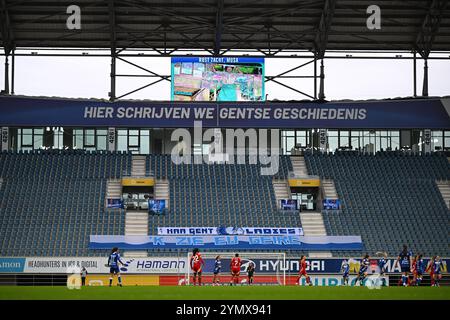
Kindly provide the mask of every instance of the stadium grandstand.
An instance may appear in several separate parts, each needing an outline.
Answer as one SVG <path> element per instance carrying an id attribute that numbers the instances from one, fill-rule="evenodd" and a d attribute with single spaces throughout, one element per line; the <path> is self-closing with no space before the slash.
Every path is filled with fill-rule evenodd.
<path id="1" fill-rule="evenodd" d="M 196 246 L 207 259 L 206 274 L 211 274 L 215 256 L 220 253 L 228 260 L 236 252 L 257 263 L 256 281 L 292 284 L 299 265 L 286 263 L 286 268 L 264 269 L 264 261 L 297 261 L 303 255 L 322 264 L 310 275 L 338 277 L 343 258 L 358 262 L 367 252 L 374 261 L 383 256 L 389 257 L 391 286 L 399 279 L 400 269 L 394 265 L 403 245 L 429 259 L 434 256 L 443 256 L 445 276 L 449 260 L 450 184 L 450 97 L 429 97 L 428 61 L 450 62 L 450 3 L 438 0 L 376 1 L 384 19 L 382 29 L 369 22 L 371 1 L 320 0 L 314 1 L 233 1 L 229 0 L 181 1 L 76 1 L 13 1 L 0 1 L 0 45 L 4 62 L 4 87 L 0 96 L 0 283 L 66 283 L 67 261 L 86 263 L 94 286 L 110 270 L 104 267 L 112 248 L 118 246 L 126 262 L 121 270 L 138 284 L 179 284 L 191 271 L 182 264 Z M 16 95 L 15 64 L 19 58 L 37 59 L 41 57 L 68 58 L 86 56 L 110 59 L 108 100 Z M 325 88 L 326 61 L 349 59 L 396 59 L 410 62 L 413 72 L 411 96 L 397 99 L 327 101 Z M 152 82 L 123 94 L 116 93 L 116 79 L 138 77 L 115 70 L 119 61 L 139 68 Z M 163 82 L 170 83 L 172 101 L 132 100 L 134 93 Z M 130 59 L 171 59 L 171 75 L 155 73 Z M 302 64 L 278 75 L 264 75 L 265 64 L 283 59 L 298 59 Z M 302 98 L 289 101 L 268 100 L 268 82 L 277 84 Z M 309 90 L 283 81 L 287 79 L 310 80 Z M 309 76 L 289 75 L 307 65 L 313 68 Z M 176 267 L 146 266 L 159 261 L 177 261 Z M 417 63 L 423 63 L 423 81 L 418 91 Z M 370 24 L 377 32 L 367 32 Z"/>

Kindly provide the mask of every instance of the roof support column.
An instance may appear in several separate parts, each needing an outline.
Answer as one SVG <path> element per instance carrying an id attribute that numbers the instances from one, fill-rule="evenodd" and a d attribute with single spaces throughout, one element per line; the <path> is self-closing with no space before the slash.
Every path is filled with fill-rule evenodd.
<path id="1" fill-rule="evenodd" d="M 417 53 L 418 52 L 414 51 L 413 56 L 414 57 L 413 60 L 413 93 L 414 97 L 417 97 Z"/>
<path id="2" fill-rule="evenodd" d="M 110 54 L 111 58 L 110 71 L 110 90 L 109 95 L 110 101 L 115 101 L 116 97 L 116 58 L 117 54 L 116 49 L 116 45 L 115 22 L 115 15 L 114 0 L 109 0 L 108 3 L 109 16 L 110 36 L 110 41 L 111 49 Z"/>
<path id="3" fill-rule="evenodd" d="M 428 60 L 426 57 L 424 60 L 424 74 L 423 85 L 422 96 L 427 97 L 428 95 Z"/>
<path id="4" fill-rule="evenodd" d="M 110 74 L 110 91 L 109 93 L 110 101 L 114 101 L 116 98 L 116 64 L 115 49 L 111 48 L 111 55 Z"/>
<path id="5" fill-rule="evenodd" d="M 316 101 L 317 97 L 317 54 L 315 54 L 314 63 L 314 98 Z"/>
<path id="6" fill-rule="evenodd" d="M 4 88 L 3 92 L 4 94 L 8 94 L 10 93 L 9 88 L 9 54 L 6 54 L 5 56 L 4 69 Z"/>
<path id="7" fill-rule="evenodd" d="M 323 100 L 325 99 L 324 86 L 325 73 L 324 72 L 324 60 L 322 57 L 321 61 L 320 72 L 320 78 L 319 95 L 319 100 Z"/>
<path id="8" fill-rule="evenodd" d="M 15 49 L 12 50 L 12 56 L 11 54 L 12 59 L 11 68 L 11 93 L 13 96 L 15 92 L 14 88 L 15 84 Z"/>

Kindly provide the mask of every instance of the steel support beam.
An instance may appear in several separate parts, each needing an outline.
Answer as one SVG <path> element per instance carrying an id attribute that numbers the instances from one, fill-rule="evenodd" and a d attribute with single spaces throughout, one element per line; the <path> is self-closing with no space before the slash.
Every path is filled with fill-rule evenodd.
<path id="1" fill-rule="evenodd" d="M 215 32 L 214 53 L 214 55 L 219 55 L 220 53 L 222 37 L 223 25 L 223 18 L 224 4 L 224 0 L 217 0 L 217 11 L 216 15 Z"/>
<path id="2" fill-rule="evenodd" d="M 0 19 L 0 32 L 2 36 L 3 47 L 5 55 L 4 70 L 4 88 L 3 93 L 10 94 L 10 87 L 9 64 L 9 57 L 14 48 L 14 40 L 12 28 L 8 8 L 5 0 L 1 0 Z"/>
<path id="3" fill-rule="evenodd" d="M 433 0 L 427 13 L 423 21 L 421 30 L 417 36 L 415 45 L 417 50 L 421 56 L 424 60 L 424 74 L 423 83 L 422 96 L 428 96 L 428 58 L 432 48 L 435 37 L 439 29 L 441 22 L 443 12 L 448 4 L 448 0 Z"/>
<path id="4" fill-rule="evenodd" d="M 109 0 L 108 3 L 109 18 L 110 38 L 110 55 L 111 59 L 110 70 L 110 90 L 109 95 L 110 101 L 114 101 L 116 98 L 116 58 L 117 54 L 116 45 L 116 35 L 115 24 L 116 26 L 115 17 L 115 13 L 114 0 Z"/>
<path id="5" fill-rule="evenodd" d="M 328 41 L 328 36 L 331 26 L 332 20 L 334 15 L 336 0 L 324 0 L 324 7 L 322 13 L 316 33 L 314 42 L 315 50 L 319 59 L 323 59 L 326 49 Z"/>
<path id="6" fill-rule="evenodd" d="M 421 29 L 418 34 L 416 38 L 415 46 L 418 53 L 423 57 L 421 58 L 427 59 L 432 49 L 433 44 L 436 34 L 438 33 L 442 18 L 443 13 L 448 5 L 449 1 L 447 0 L 433 0 L 427 13 L 424 18 Z"/>

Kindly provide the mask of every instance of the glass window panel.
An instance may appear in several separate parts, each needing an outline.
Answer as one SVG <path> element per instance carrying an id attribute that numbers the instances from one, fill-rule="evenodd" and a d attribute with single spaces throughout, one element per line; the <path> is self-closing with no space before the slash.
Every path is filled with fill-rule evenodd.
<path id="1" fill-rule="evenodd" d="M 107 139 L 106 136 L 97 136 L 97 150 L 106 150 L 107 143 Z"/>
<path id="2" fill-rule="evenodd" d="M 117 147 L 119 151 L 126 151 L 127 149 L 127 137 L 119 134 L 118 139 Z"/>
<path id="3" fill-rule="evenodd" d="M 44 133 L 44 129 L 42 128 L 35 128 L 34 130 L 34 134 L 38 134 L 42 135 Z"/>
<path id="4" fill-rule="evenodd" d="M 43 139 L 42 135 L 35 135 L 33 139 L 33 147 L 36 149 L 41 148 L 43 145 Z"/>
<path id="5" fill-rule="evenodd" d="M 129 141 L 128 139 L 129 146 L 131 146 L 135 147 L 139 146 L 139 136 L 129 136 Z"/>
<path id="6" fill-rule="evenodd" d="M 22 145 L 25 146 L 25 145 L 28 146 L 32 146 L 33 141 L 32 140 L 32 135 L 30 134 L 25 134 L 23 135 L 22 136 Z"/>
<path id="7" fill-rule="evenodd" d="M 341 136 L 339 140 L 339 146 L 342 147 L 348 147 L 350 145 L 348 135 L 347 137 L 343 137 Z"/>
<path id="8" fill-rule="evenodd" d="M 338 131 L 336 130 L 328 130 L 328 136 L 330 136 L 337 137 L 338 135 Z"/>
<path id="9" fill-rule="evenodd" d="M 57 148 L 59 149 L 63 148 L 63 136 L 61 132 L 59 132 L 55 131 L 53 137 L 53 148 Z"/>
<path id="10" fill-rule="evenodd" d="M 294 147 L 295 143 L 295 138 L 293 137 L 287 137 L 286 140 L 286 151 L 289 155 L 291 150 Z"/>
<path id="11" fill-rule="evenodd" d="M 95 136 L 93 135 L 85 135 L 85 145 L 86 147 L 90 147 L 95 146 Z"/>
<path id="12" fill-rule="evenodd" d="M 76 135 L 74 138 L 74 147 L 76 147 L 78 149 L 83 149 L 84 145 L 83 147 L 83 135 Z"/>
<path id="13" fill-rule="evenodd" d="M 138 136 L 139 134 L 139 130 L 129 130 L 129 133 L 127 133 L 131 136 Z"/>
<path id="14" fill-rule="evenodd" d="M 392 150 L 399 149 L 400 147 L 400 140 L 399 136 L 393 136 L 391 139 L 391 146 Z"/>
<path id="15" fill-rule="evenodd" d="M 33 132 L 33 130 L 31 129 L 23 129 L 22 132 L 23 134 L 27 134 L 31 135 Z"/>
<path id="16" fill-rule="evenodd" d="M 450 137 L 445 137 L 444 146 L 444 148 L 450 148 Z"/>
<path id="17" fill-rule="evenodd" d="M 297 136 L 296 143 L 297 144 L 298 144 L 302 146 L 302 147 L 306 147 L 306 143 L 307 145 L 306 140 L 307 142 L 306 136 L 302 137 L 302 136 L 298 137 Z"/>
<path id="18" fill-rule="evenodd" d="M 107 130 L 101 129 L 97 129 L 97 135 L 107 135 Z"/>
<path id="19" fill-rule="evenodd" d="M 328 142 L 329 146 L 328 151 L 334 152 L 338 147 L 338 137 L 336 136 L 329 136 L 328 138 Z"/>
<path id="20" fill-rule="evenodd" d="M 149 154 L 150 152 L 150 140 L 149 136 L 141 136 L 141 144 L 140 153 L 143 154 Z"/>

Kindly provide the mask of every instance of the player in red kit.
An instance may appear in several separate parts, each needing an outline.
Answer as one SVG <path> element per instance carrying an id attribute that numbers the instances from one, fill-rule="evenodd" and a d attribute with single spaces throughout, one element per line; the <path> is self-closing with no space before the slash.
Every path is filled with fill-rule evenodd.
<path id="1" fill-rule="evenodd" d="M 190 260 L 190 266 L 193 272 L 193 282 L 194 286 L 196 285 L 197 275 L 198 277 L 198 283 L 201 287 L 202 283 L 201 278 L 202 273 L 202 269 L 204 265 L 204 261 L 201 256 L 199 250 L 200 249 L 194 248 L 192 256 Z"/>
<path id="2" fill-rule="evenodd" d="M 434 277 L 434 262 L 436 258 L 436 256 L 433 256 L 428 263 L 426 270 L 426 272 L 430 272 L 431 286 L 434 286 L 435 282 Z"/>
<path id="3" fill-rule="evenodd" d="M 232 258 L 230 266 L 231 272 L 231 278 L 230 285 L 233 285 L 233 281 L 236 284 L 238 284 L 241 267 L 241 260 L 239 256 L 240 255 L 236 253 L 234 258 Z"/>
<path id="4" fill-rule="evenodd" d="M 300 285 L 300 281 L 303 275 L 306 279 L 306 283 L 310 286 L 312 286 L 312 284 L 310 280 L 310 278 L 306 271 L 307 266 L 306 261 L 306 256 L 302 255 L 300 261 L 300 267 L 299 276 L 297 282 L 298 285 Z"/>

